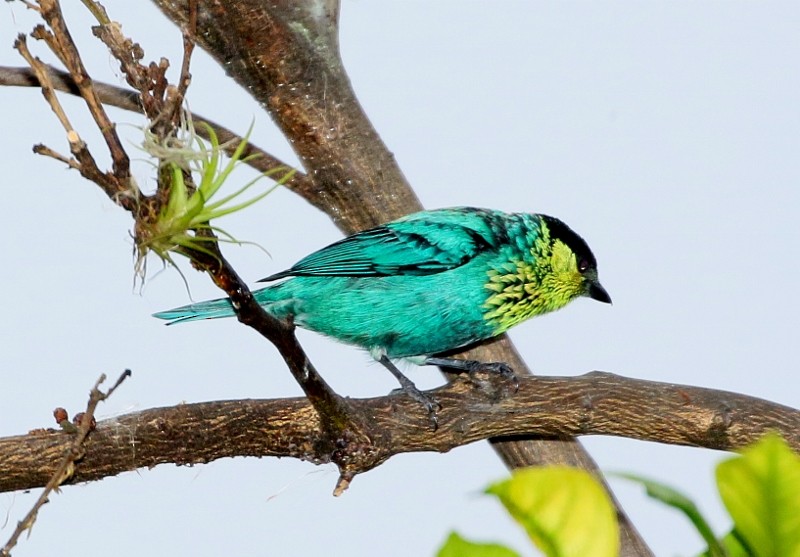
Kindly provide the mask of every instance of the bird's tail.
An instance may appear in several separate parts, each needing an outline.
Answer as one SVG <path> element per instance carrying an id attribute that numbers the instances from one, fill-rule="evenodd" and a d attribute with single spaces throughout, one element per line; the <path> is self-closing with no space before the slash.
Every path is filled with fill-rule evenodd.
<path id="1" fill-rule="evenodd" d="M 190 321 L 232 317 L 236 314 L 229 298 L 220 298 L 187 305 L 153 314 L 157 318 L 169 321 L 168 325 Z M 256 302 L 269 313 L 279 319 L 284 319 L 293 312 L 295 308 L 292 294 L 291 283 L 286 282 L 256 290 L 252 292 Z"/>
<path id="2" fill-rule="evenodd" d="M 157 318 L 169 321 L 168 325 L 190 321 L 208 319 L 231 317 L 235 315 L 231 302 L 228 298 L 222 298 L 200 302 L 156 313 L 152 315 Z"/>

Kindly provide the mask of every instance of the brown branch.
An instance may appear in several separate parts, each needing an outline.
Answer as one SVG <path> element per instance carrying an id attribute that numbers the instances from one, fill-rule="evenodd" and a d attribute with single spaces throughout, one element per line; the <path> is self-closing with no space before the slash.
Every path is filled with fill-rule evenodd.
<path id="1" fill-rule="evenodd" d="M 132 182 L 127 170 L 113 173 L 105 173 L 100 170 L 85 143 L 71 124 L 55 94 L 45 65 L 30 53 L 25 36 L 20 34 L 14 44 L 15 47 L 30 65 L 32 71 L 41 85 L 43 95 L 65 130 L 71 153 L 75 158 L 71 160 L 43 146 L 34 151 L 64 161 L 72 168 L 78 169 L 81 175 L 97 184 L 114 202 L 131 211 L 136 210 L 142 194 Z M 35 31 L 40 38 L 53 37 L 40 26 Z M 81 97 L 85 95 L 85 80 L 83 86 L 76 82 Z M 92 98 L 89 94 L 88 106 L 92 106 Z M 48 44 L 55 44 L 54 39 L 48 38 Z M 110 134 L 116 137 L 116 132 L 112 130 Z M 62 58 L 68 58 L 67 54 L 62 53 Z M 123 157 L 127 161 L 127 154 Z"/>
<path id="2" fill-rule="evenodd" d="M 434 392 L 443 406 L 439 413 L 440 428 L 432 433 L 426 413 L 421 411 L 418 404 L 401 394 L 378 398 L 350 400 L 353 411 L 369 418 L 371 445 L 366 452 L 362 446 L 342 444 L 331 451 L 317 413 L 306 399 L 220 401 L 151 409 L 99 422 L 85 445 L 85 456 L 76 466 L 71 482 L 93 481 L 127 471 L 168 463 L 188 465 L 234 456 L 269 456 L 292 457 L 320 464 L 346 456 L 359 473 L 377 466 L 395 454 L 416 451 L 445 451 L 491 437 L 508 439 L 523 436 L 554 438 L 588 435 L 610 435 L 640 440 L 725 450 L 740 449 L 770 431 L 778 431 L 794 450 L 800 451 L 800 411 L 736 393 L 627 378 L 599 371 L 576 377 L 521 377 L 518 393 L 504 379 L 486 375 L 454 382 Z M 60 456 L 74 438 L 58 430 L 0 439 L 0 454 L 5 455 L 0 468 L 0 492 L 41 487 L 52 476 Z"/>
<path id="3" fill-rule="evenodd" d="M 240 0 L 224 3 L 207 0 L 198 0 L 197 21 L 197 43 L 219 62 L 229 74 L 264 106 L 292 144 L 308 174 L 314 180 L 321 207 L 345 233 L 352 233 L 422 208 L 387 147 L 361 109 L 342 65 L 338 49 L 338 2 L 283 0 L 267 3 L 256 0 Z M 187 1 L 154 0 L 155 4 L 173 21 L 182 26 L 186 24 Z M 254 45 L 251 36 L 260 38 Z"/>
<path id="4" fill-rule="evenodd" d="M 210 253 L 197 252 L 186 250 L 194 265 L 208 274 L 219 288 L 226 292 L 231 301 L 239 321 L 257 331 L 277 348 L 295 379 L 301 387 L 317 414 L 323 434 L 313 443 L 318 450 L 330 454 L 329 460 L 337 464 L 340 471 L 340 476 L 337 493 L 344 491 L 357 473 L 362 471 L 352 460 L 348 451 L 342 451 L 337 448 L 343 446 L 359 447 L 358 452 L 364 456 L 372 452 L 371 429 L 369 416 L 355 410 L 350 400 L 337 395 L 319 374 L 300 345 L 296 337 L 293 324 L 281 321 L 271 316 L 257 303 L 247 285 L 220 252 L 218 243 L 214 242 L 207 246 Z"/>

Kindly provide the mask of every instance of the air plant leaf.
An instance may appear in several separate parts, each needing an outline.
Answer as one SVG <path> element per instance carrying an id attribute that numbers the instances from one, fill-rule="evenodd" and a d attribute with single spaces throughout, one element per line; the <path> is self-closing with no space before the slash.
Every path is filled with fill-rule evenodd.
<path id="1" fill-rule="evenodd" d="M 159 143 L 149 131 L 145 131 L 144 150 L 159 161 L 159 189 L 168 188 L 168 195 L 159 210 L 140 217 L 137 221 L 134 235 L 137 255 L 136 274 L 143 279 L 146 271 L 146 257 L 152 252 L 167 264 L 174 265 L 172 253 L 185 255 L 188 250 L 211 254 L 207 244 L 219 241 L 241 243 L 226 231 L 211 225 L 211 221 L 244 209 L 259 201 L 291 178 L 295 171 L 286 167 L 280 167 L 261 174 L 236 191 L 219 199 L 215 198 L 236 167 L 250 158 L 243 157 L 252 128 L 251 126 L 223 167 L 221 163 L 226 145 L 221 145 L 215 131 L 203 122 L 208 138 L 208 144 L 197 136 L 191 120 L 186 118 L 179 137 Z M 250 198 L 244 197 L 245 193 L 262 178 L 282 174 L 276 183 Z M 224 238 L 204 234 L 204 231 L 215 232 Z"/>

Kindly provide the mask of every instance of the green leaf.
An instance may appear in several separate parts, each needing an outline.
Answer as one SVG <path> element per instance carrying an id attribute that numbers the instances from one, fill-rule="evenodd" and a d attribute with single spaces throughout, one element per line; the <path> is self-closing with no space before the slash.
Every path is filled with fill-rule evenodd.
<path id="1" fill-rule="evenodd" d="M 735 532 L 751 550 L 753 555 L 761 557 L 800 557 L 800 459 L 779 436 L 771 434 L 743 451 L 741 455 L 720 463 L 717 468 L 716 475 L 720 495 L 734 522 Z"/>
<path id="2" fill-rule="evenodd" d="M 753 555 L 741 542 L 736 533 L 732 531 L 719 541 L 720 545 L 724 548 L 725 553 L 723 554 L 727 557 L 752 557 Z M 706 551 L 697 557 L 715 557 L 710 551 Z"/>
<path id="3" fill-rule="evenodd" d="M 437 557 L 521 557 L 516 552 L 499 544 L 471 542 L 462 538 L 457 532 L 452 532 L 437 553 Z"/>
<path id="4" fill-rule="evenodd" d="M 174 265 L 170 252 L 186 255 L 193 250 L 214 256 L 214 251 L 203 246 L 218 240 L 198 233 L 203 230 L 213 230 L 232 240 L 232 236 L 208 222 L 247 208 L 267 196 L 278 186 L 290 180 L 295 171 L 282 167 L 273 169 L 258 176 L 233 193 L 216 200 L 216 195 L 234 170 L 242 161 L 254 158 L 257 154 L 244 156 L 252 126 L 238 144 L 224 167 L 220 169 L 222 152 L 227 146 L 221 144 L 214 130 L 208 125 L 203 123 L 209 135 L 209 146 L 197 136 L 191 119 L 186 117 L 179 135 L 168 141 L 160 141 L 146 128 L 143 149 L 158 161 L 160 187 L 169 186 L 169 197 L 157 216 L 146 212 L 138 217 L 134 231 L 137 256 L 135 268 L 137 277 L 145 277 L 147 255 L 152 251 L 165 262 Z M 275 185 L 244 200 L 243 195 L 263 177 L 269 177 L 278 173 L 282 175 Z M 185 176 L 190 176 L 193 187 L 189 187 Z"/>
<path id="5" fill-rule="evenodd" d="M 559 466 L 520 469 L 514 472 L 511 478 L 491 485 L 486 492 L 496 495 L 514 518 L 523 526 L 537 547 L 549 557 L 616 557 L 619 553 L 619 533 L 614 508 L 606 491 L 591 475 L 582 470 Z"/>
<path id="6" fill-rule="evenodd" d="M 717 540 L 713 531 L 693 501 L 677 490 L 665 484 L 639 476 L 631 474 L 620 473 L 614 475 L 641 484 L 646 490 L 647 495 L 654 499 L 673 507 L 683 512 L 695 527 L 708 545 L 708 550 L 703 554 L 709 557 L 721 557 L 732 554 L 726 552 L 721 543 Z"/>

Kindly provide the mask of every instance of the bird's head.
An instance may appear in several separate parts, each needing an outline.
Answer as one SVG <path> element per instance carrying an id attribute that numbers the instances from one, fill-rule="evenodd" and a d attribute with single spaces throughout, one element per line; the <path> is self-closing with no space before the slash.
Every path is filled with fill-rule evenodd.
<path id="1" fill-rule="evenodd" d="M 541 277 L 541 286 L 546 296 L 552 299 L 554 305 L 562 306 L 578 296 L 585 296 L 604 303 L 611 303 L 611 297 L 599 282 L 596 259 L 586 242 L 563 222 L 555 218 L 543 215 L 539 244 L 533 247 L 545 269 Z"/>
<path id="2" fill-rule="evenodd" d="M 528 227 L 528 232 L 519 236 L 518 248 L 526 253 L 522 258 L 514 258 L 488 271 L 489 280 L 484 287 L 491 292 L 483 305 L 484 318 L 495 327 L 494 332 L 498 334 L 531 317 L 560 309 L 576 298 L 584 296 L 606 303 L 611 303 L 610 297 L 598 280 L 597 261 L 585 241 L 560 220 L 544 215 L 530 215 L 536 225 Z"/>

